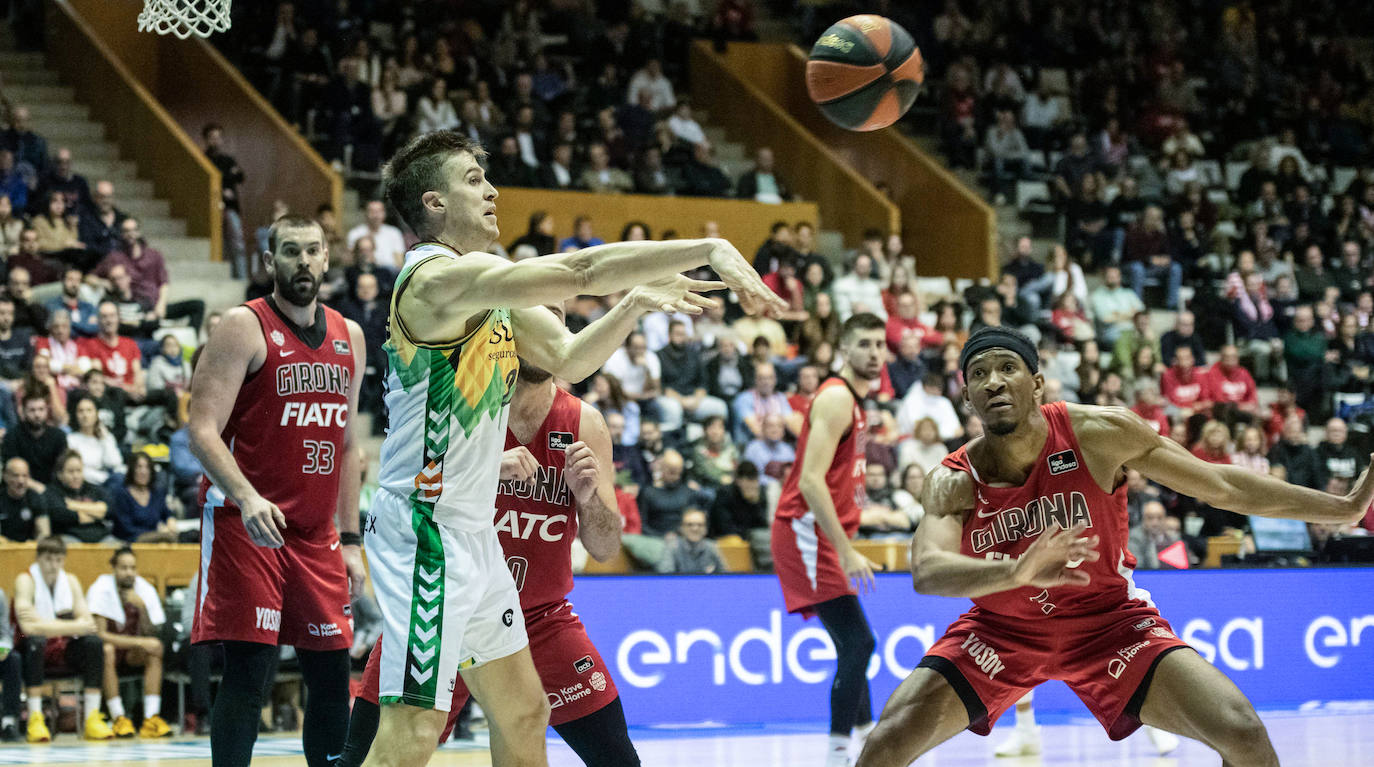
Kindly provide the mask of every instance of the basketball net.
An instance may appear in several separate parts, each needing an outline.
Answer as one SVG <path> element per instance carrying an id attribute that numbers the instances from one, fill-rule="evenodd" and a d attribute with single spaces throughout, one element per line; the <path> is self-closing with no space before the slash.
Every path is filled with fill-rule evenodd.
<path id="1" fill-rule="evenodd" d="M 138 18 L 139 31 L 149 31 L 164 35 L 174 35 L 182 40 L 193 36 L 207 38 L 213 33 L 227 31 L 230 27 L 230 0 L 145 0 L 143 9 Z"/>

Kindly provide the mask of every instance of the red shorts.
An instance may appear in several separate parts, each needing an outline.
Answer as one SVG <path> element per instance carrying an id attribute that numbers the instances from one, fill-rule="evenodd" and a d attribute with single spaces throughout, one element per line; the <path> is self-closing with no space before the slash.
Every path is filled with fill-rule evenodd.
<path id="1" fill-rule="evenodd" d="M 526 626 L 531 654 L 551 709 L 550 724 L 556 726 L 590 715 L 617 699 L 618 691 L 598 651 L 592 644 L 570 603 L 565 602 L 540 613 L 526 615 Z M 380 637 L 368 660 L 358 698 L 376 703 L 379 695 Z M 454 688 L 448 722 L 440 741 L 446 740 L 470 694 L 460 675 Z"/>
<path id="2" fill-rule="evenodd" d="M 192 642 L 241 641 L 273 645 L 289 645 L 308 650 L 333 650 L 352 646 L 352 619 L 348 580 L 337 536 L 332 526 L 306 534 L 290 527 L 282 532 L 286 545 L 275 549 L 253 545 L 236 509 L 207 509 L 203 512 L 198 603 L 192 634 Z"/>
<path id="3" fill-rule="evenodd" d="M 1109 613 L 1049 619 L 1038 632 L 1033 625 L 974 609 L 954 622 L 918 665 L 941 673 L 968 707 L 971 730 L 986 736 L 999 717 L 1028 691 L 1049 679 L 1062 680 L 1079 696 L 1114 741 L 1125 738 L 1141 725 L 1137 715 L 1156 662 L 1167 652 L 1189 646 L 1178 638 L 1155 608 L 1143 605 L 1126 605 Z"/>
<path id="4" fill-rule="evenodd" d="M 812 515 L 809 511 L 804 517 L 797 519 L 776 517 L 772 523 L 771 541 L 774 569 L 780 581 L 787 611 L 809 617 L 814 614 L 813 606 L 839 597 L 856 593 L 841 566 L 836 552 L 828 539 L 815 523 Z"/>

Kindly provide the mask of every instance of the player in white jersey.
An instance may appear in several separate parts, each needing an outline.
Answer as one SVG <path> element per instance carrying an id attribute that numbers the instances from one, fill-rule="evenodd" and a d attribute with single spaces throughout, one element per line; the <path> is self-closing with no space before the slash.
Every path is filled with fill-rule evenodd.
<path id="1" fill-rule="evenodd" d="M 548 706 L 527 647 L 518 597 L 491 522 L 518 355 L 562 378 L 578 382 L 599 368 L 647 311 L 700 313 L 709 302 L 697 293 L 727 287 L 734 289 L 747 312 L 775 312 L 785 308 L 733 246 L 720 239 L 617 243 L 514 263 L 485 252 L 499 236 L 495 212 L 497 192 L 483 175 L 481 146 L 455 131 L 440 131 L 417 137 L 400 150 L 383 171 L 386 198 L 424 243 L 409 251 L 393 295 L 387 349 L 391 366 L 385 395 L 392 423 L 382 449 L 381 486 L 365 529 L 365 547 L 387 637 L 406 640 L 383 643 L 380 683 L 382 709 L 377 735 L 365 766 L 426 764 L 443 727 L 457 672 L 489 716 L 494 765 L 544 765 Z M 603 295 L 629 288 L 628 296 L 584 332 L 574 335 L 544 306 L 581 294 Z M 709 263 L 724 283 L 689 280 L 680 272 Z"/>

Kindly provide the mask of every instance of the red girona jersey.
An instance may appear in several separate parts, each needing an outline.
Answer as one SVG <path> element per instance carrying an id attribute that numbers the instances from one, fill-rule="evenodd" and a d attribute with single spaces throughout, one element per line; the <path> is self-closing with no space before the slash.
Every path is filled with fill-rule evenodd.
<path id="1" fill-rule="evenodd" d="M 222 436 L 240 469 L 256 491 L 281 509 L 290 527 L 307 530 L 330 523 L 336 511 L 338 492 L 338 469 L 344 462 L 344 430 L 349 416 L 348 401 L 355 360 L 345 319 L 335 310 L 320 306 L 327 329 L 320 345 L 313 348 L 296 336 L 290 324 L 264 299 L 256 299 L 245 304 L 258 318 L 266 341 L 267 355 L 261 368 L 245 377 Z M 202 480 L 201 502 L 235 508 L 207 478 Z"/>
<path id="2" fill-rule="evenodd" d="M 564 471 L 567 448 L 578 439 L 583 402 L 559 388 L 549 412 L 538 430 L 526 446 L 539 466 L 532 482 L 504 480 L 499 483 L 494 524 L 519 594 L 522 608 L 528 617 L 562 601 L 573 588 L 571 545 L 577 534 L 577 503 L 565 480 Z M 522 445 L 508 428 L 504 448 L 508 450 Z"/>
<path id="3" fill-rule="evenodd" d="M 1131 579 L 1135 561 L 1127 547 L 1129 531 L 1124 481 L 1111 493 L 1104 492 L 1093 478 L 1074 434 L 1065 403 L 1057 402 L 1040 407 L 1050 429 L 1045 445 L 1024 485 L 1013 487 L 993 487 L 983 483 L 963 447 L 943 459 L 943 465 L 970 474 L 974 484 L 975 505 L 964 521 L 961 552 L 969 556 L 1001 559 L 1018 557 L 1048 526 L 1070 527 L 1081 522 L 1088 526 L 1087 535 L 1099 535 L 1100 560 L 1079 565 L 1092 578 L 1088 587 L 1061 587 L 1048 590 L 1026 587 L 974 598 L 977 608 L 1000 615 L 1028 619 L 1097 613 L 1127 605 L 1150 605 L 1148 592 L 1136 587 Z"/>
<path id="4" fill-rule="evenodd" d="M 832 376 L 820 385 L 811 401 L 812 405 L 827 388 L 842 387 L 848 389 L 853 397 L 852 424 L 839 441 L 832 463 L 825 474 L 839 521 L 851 538 L 858 530 L 861 510 L 866 498 L 865 483 L 867 424 L 861 400 L 844 379 Z M 775 516 L 780 518 L 797 519 L 808 513 L 809 508 L 799 488 L 799 484 L 810 431 L 809 406 L 796 447 L 797 459 L 785 480 Z"/>

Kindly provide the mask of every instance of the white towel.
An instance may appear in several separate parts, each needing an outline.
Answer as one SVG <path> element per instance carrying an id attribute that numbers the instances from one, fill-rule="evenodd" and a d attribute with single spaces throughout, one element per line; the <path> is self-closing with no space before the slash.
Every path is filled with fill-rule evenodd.
<path id="1" fill-rule="evenodd" d="M 91 613 L 109 619 L 120 629 L 124 629 L 125 612 L 113 574 L 106 573 L 98 577 L 87 592 L 86 599 Z M 160 597 L 152 584 L 141 576 L 135 576 L 134 592 L 143 602 L 147 611 L 149 622 L 155 626 L 161 626 L 165 621 L 165 614 Z"/>
<path id="2" fill-rule="evenodd" d="M 60 570 L 58 574 L 55 594 L 49 588 L 36 561 L 29 567 L 29 573 L 34 581 L 34 607 L 42 620 L 55 620 L 61 614 L 72 613 L 74 604 L 70 581 L 64 570 Z"/>

